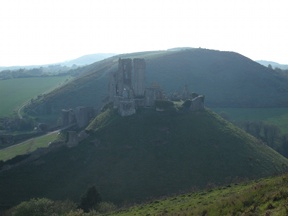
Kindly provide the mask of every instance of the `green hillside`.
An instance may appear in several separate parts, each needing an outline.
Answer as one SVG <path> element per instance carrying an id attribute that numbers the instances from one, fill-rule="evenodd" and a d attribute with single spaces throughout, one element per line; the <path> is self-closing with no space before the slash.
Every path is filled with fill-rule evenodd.
<path id="1" fill-rule="evenodd" d="M 203 49 L 187 49 L 186 50 L 143 52 L 115 56 L 82 68 L 82 76 L 43 98 L 37 101 L 28 108 L 26 112 L 39 117 L 55 113 L 59 115 L 62 108 L 67 108 L 81 106 L 88 106 L 101 107 L 106 101 L 108 94 L 108 90 L 109 74 L 117 69 L 117 64 L 118 58 L 137 57 L 145 58 L 146 62 L 146 85 L 156 82 L 162 87 L 168 96 L 175 91 L 181 93 L 186 84 L 191 91 L 200 93 L 206 95 L 206 105 L 211 107 L 288 107 L 288 79 L 280 74 L 249 59 L 237 53 Z"/>
<path id="2" fill-rule="evenodd" d="M 242 215 L 265 215 L 282 216 L 288 214 L 287 204 L 288 190 L 287 191 L 288 183 L 288 176 L 286 174 L 281 176 L 259 180 L 257 181 L 241 184 L 231 185 L 226 185 L 225 187 L 213 188 L 212 189 L 196 193 L 189 193 L 152 201 L 148 203 L 137 205 L 133 207 L 102 215 L 126 216 L 139 215 L 165 215 L 169 216 L 176 215 L 182 216 L 189 215 L 196 215 L 194 216 L 203 215 L 215 216 Z"/>
<path id="3" fill-rule="evenodd" d="M 288 175 L 284 174 L 280 176 L 272 177 L 253 181 L 231 184 L 220 187 L 209 186 L 206 190 L 193 191 L 176 195 L 168 196 L 158 199 L 150 200 L 144 203 L 133 205 L 129 207 L 126 206 L 116 209 L 113 204 L 105 202 L 98 205 L 96 210 L 85 213 L 81 209 L 76 209 L 75 204 L 64 201 L 54 201 L 43 198 L 37 199 L 33 199 L 23 202 L 12 210 L 3 213 L 8 216 L 23 213 L 24 209 L 27 214 L 32 216 L 39 209 L 42 215 L 52 215 L 51 211 L 56 215 L 70 216 L 74 215 L 81 216 L 106 216 L 110 215 L 117 216 L 138 216 L 146 215 L 157 216 L 164 215 L 168 216 L 207 215 L 211 216 L 250 215 L 265 215 L 282 216 L 288 214 L 287 204 L 288 190 Z"/>
<path id="4" fill-rule="evenodd" d="M 203 188 L 210 184 L 217 185 L 225 184 L 237 179 L 257 178 L 274 174 L 283 171 L 288 166 L 288 160 L 220 117 L 216 114 L 208 110 L 200 112 L 180 112 L 172 111 L 160 113 L 149 109 L 139 110 L 138 114 L 123 118 L 112 110 L 108 109 L 93 121 L 87 129 L 91 135 L 88 140 L 73 148 L 63 147 L 38 159 L 5 171 L 0 172 L 0 206 L 12 206 L 24 200 L 34 197 L 45 197 L 56 200 L 62 200 L 69 199 L 77 201 L 90 185 L 95 185 L 104 200 L 119 203 L 141 201 L 152 198 L 197 188 Z"/>
<path id="5" fill-rule="evenodd" d="M 12 114 L 24 103 L 29 100 L 43 93 L 51 90 L 55 88 L 64 83 L 64 81 L 70 78 L 69 76 L 57 76 L 55 77 L 25 78 L 21 78 L 5 80 L 0 80 L 0 117 L 7 116 Z"/>

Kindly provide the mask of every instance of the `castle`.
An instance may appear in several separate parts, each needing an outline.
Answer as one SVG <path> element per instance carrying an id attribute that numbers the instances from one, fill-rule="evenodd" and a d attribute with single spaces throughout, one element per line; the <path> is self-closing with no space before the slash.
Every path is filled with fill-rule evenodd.
<path id="1" fill-rule="evenodd" d="M 114 108 L 117 108 L 120 115 L 123 116 L 127 116 L 131 115 L 135 113 L 138 107 L 150 107 L 154 106 L 155 100 L 159 100 L 163 99 L 162 91 L 159 86 L 153 86 L 149 88 L 145 88 L 145 81 L 146 63 L 144 59 L 137 58 L 131 59 L 121 59 L 121 57 L 118 61 L 118 70 L 110 76 L 109 91 L 109 96 L 110 100 L 113 104 Z"/>
<path id="2" fill-rule="evenodd" d="M 118 70 L 111 74 L 109 85 L 109 96 L 110 102 L 113 102 L 114 109 L 118 109 L 119 114 L 122 116 L 127 116 L 132 115 L 136 113 L 136 109 L 140 107 L 155 107 L 155 100 L 163 100 L 164 98 L 163 92 L 159 86 L 155 84 L 147 88 L 145 85 L 146 81 L 145 79 L 146 67 L 146 63 L 144 59 L 139 58 L 129 59 L 131 58 L 123 59 L 119 58 L 118 63 Z M 204 109 L 204 96 L 195 94 L 189 98 L 187 91 L 185 99 L 191 99 L 191 105 L 189 109 L 193 111 L 200 110 Z"/>
<path id="3" fill-rule="evenodd" d="M 118 63 L 118 68 L 115 72 L 111 74 L 109 85 L 109 100 L 113 103 L 113 107 L 118 110 L 118 113 L 122 116 L 129 116 L 135 114 L 137 108 L 146 107 L 156 108 L 157 112 L 166 110 L 159 104 L 173 105 L 173 102 L 165 100 L 163 92 L 158 84 L 154 84 L 149 87 L 145 86 L 146 82 L 145 78 L 146 70 L 146 63 L 144 59 L 137 58 L 131 59 L 130 58 L 124 59 L 119 58 Z M 62 127 L 69 128 L 75 126 L 81 129 L 85 128 L 89 122 L 95 115 L 93 107 L 81 107 L 83 106 L 72 109 L 62 109 Z M 174 100 L 185 100 L 185 110 L 193 111 L 204 110 L 204 96 L 189 92 L 186 85 L 182 94 L 175 93 L 171 98 Z M 89 136 L 84 130 L 79 133 L 73 131 L 67 131 L 67 139 L 65 143 L 69 147 L 75 146 L 82 140 Z M 50 148 L 56 147 L 61 145 L 61 143 L 53 143 Z"/>

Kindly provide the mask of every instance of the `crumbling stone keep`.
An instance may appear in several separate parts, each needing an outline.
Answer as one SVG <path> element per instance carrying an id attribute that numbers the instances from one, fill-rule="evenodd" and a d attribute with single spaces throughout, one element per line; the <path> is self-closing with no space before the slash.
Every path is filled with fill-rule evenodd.
<path id="1" fill-rule="evenodd" d="M 144 106 L 145 82 L 145 76 L 146 64 L 144 59 L 128 59 L 121 59 L 121 57 L 118 61 L 118 70 L 111 75 L 109 87 L 110 101 L 112 101 L 114 105 L 114 108 L 117 108 L 120 115 L 123 116 L 128 116 L 133 114 L 136 112 L 136 108 L 140 106 Z"/>
<path id="2" fill-rule="evenodd" d="M 144 59 L 136 58 L 134 59 L 133 59 L 134 77 L 134 93 L 136 98 L 140 98 L 144 97 L 145 91 L 145 78 L 146 64 Z"/>
<path id="3" fill-rule="evenodd" d="M 78 145 L 78 136 L 76 131 L 68 131 L 67 134 L 67 140 L 66 145 L 69 147 L 73 147 L 77 145 Z"/>
<path id="4" fill-rule="evenodd" d="M 204 110 L 204 101 L 205 97 L 202 95 L 200 95 L 198 96 L 193 99 L 192 98 L 190 109 L 192 111 L 197 111 Z"/>
<path id="5" fill-rule="evenodd" d="M 80 128 L 82 128 L 88 125 L 89 121 L 94 117 L 95 113 L 94 109 L 93 107 L 89 107 L 79 106 L 81 107 L 77 107 L 74 109 L 67 109 L 69 110 L 62 109 L 62 126 L 67 126 L 75 124 Z"/>

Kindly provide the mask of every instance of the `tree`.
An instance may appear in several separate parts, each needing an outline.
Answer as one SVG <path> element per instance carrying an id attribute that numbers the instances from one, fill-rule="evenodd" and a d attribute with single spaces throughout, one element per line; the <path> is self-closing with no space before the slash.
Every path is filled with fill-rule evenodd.
<path id="1" fill-rule="evenodd" d="M 85 194 L 81 197 L 80 204 L 80 206 L 79 207 L 85 211 L 83 212 L 88 212 L 93 209 L 96 209 L 98 204 L 102 201 L 101 197 L 97 190 L 95 186 L 89 187 Z"/>

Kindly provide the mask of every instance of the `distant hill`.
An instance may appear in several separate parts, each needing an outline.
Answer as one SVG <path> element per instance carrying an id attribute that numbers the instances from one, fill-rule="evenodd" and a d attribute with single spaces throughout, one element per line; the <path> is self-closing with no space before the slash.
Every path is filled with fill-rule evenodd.
<path id="1" fill-rule="evenodd" d="M 70 67 L 74 65 L 80 66 L 87 65 L 91 64 L 109 57 L 116 55 L 117 54 L 109 53 L 96 53 L 98 54 L 93 54 L 85 55 L 75 59 L 68 61 L 66 61 L 59 64 L 64 65 Z"/>
<path id="2" fill-rule="evenodd" d="M 78 58 L 67 61 L 50 64 L 39 65 L 17 66 L 11 66 L 3 67 L 5 66 L 0 66 L 0 72 L 3 70 L 10 70 L 29 69 L 38 68 L 42 67 L 46 68 L 58 66 L 64 66 L 71 67 L 76 65 L 77 66 L 81 66 L 88 65 L 93 63 L 104 59 L 113 56 L 117 54 L 109 53 L 97 53 L 95 54 L 91 54 L 82 56 Z"/>
<path id="3" fill-rule="evenodd" d="M 210 184 L 225 184 L 237 179 L 247 179 L 269 176 L 282 171 L 288 166 L 288 160 L 270 148 L 209 110 L 198 112 L 178 112 L 174 111 L 157 112 L 152 109 L 140 109 L 137 114 L 124 118 L 120 116 L 112 109 L 108 109 L 96 118 L 87 129 L 90 137 L 74 148 L 63 147 L 39 158 L 9 170 L 0 172 L 0 202 L 2 206 L 12 206 L 23 200 L 35 197 L 45 197 L 56 200 L 70 199 L 77 201 L 90 185 L 95 185 L 104 200 L 119 203 L 142 201 L 150 198 L 188 190 L 192 188 L 202 188 Z"/>
<path id="4" fill-rule="evenodd" d="M 277 63 L 272 61 L 259 60 L 255 61 L 258 62 L 258 63 L 267 67 L 269 66 L 267 65 L 271 65 L 273 69 L 278 68 L 283 69 L 281 70 L 286 70 L 288 69 L 288 65 L 285 65 Z"/>
<path id="5" fill-rule="evenodd" d="M 206 96 L 206 105 L 210 107 L 288 107 L 288 78 L 271 69 L 265 67 L 238 53 L 203 49 L 195 49 L 189 48 L 174 51 L 156 51 L 126 54 L 111 57 L 106 59 L 81 68 L 81 76 L 59 89 L 48 94 L 44 97 L 27 107 L 27 113 L 36 116 L 41 120 L 41 116 L 53 114 L 60 115 L 60 110 L 64 108 L 68 108 L 80 106 L 92 106 L 100 108 L 104 104 L 108 94 L 108 86 L 110 74 L 117 69 L 118 58 L 145 58 L 146 62 L 146 87 L 157 81 L 168 96 L 175 92 L 181 93 L 187 84 L 191 92 L 197 92 Z"/>

